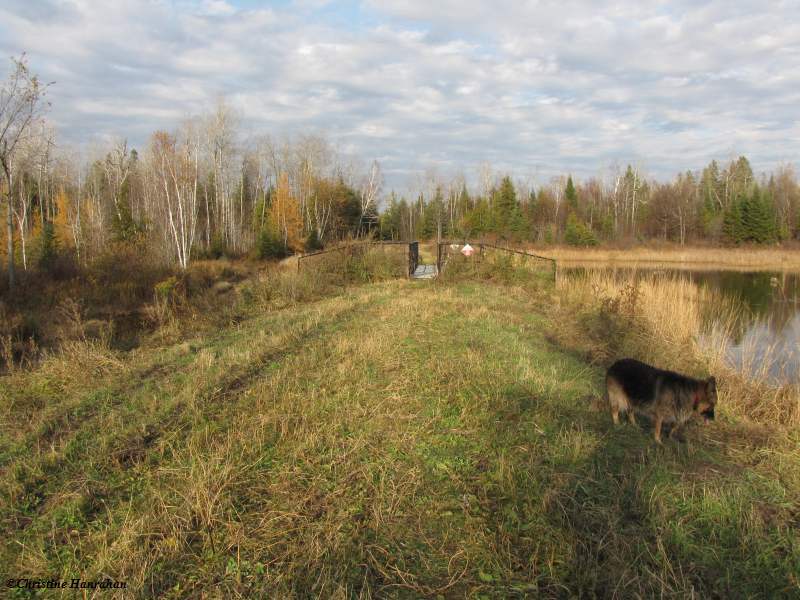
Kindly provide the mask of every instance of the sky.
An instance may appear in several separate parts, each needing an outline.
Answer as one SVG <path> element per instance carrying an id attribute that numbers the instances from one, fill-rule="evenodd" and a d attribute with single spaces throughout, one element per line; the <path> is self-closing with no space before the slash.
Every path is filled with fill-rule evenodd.
<path id="1" fill-rule="evenodd" d="M 713 158 L 724 162 L 745 154 L 759 173 L 785 163 L 796 164 L 800 150 L 800 1 L 704 0 L 647 1 L 561 0 L 379 0 L 189 1 L 0 0 L 0 57 L 26 53 L 33 71 L 54 84 L 49 88 L 50 114 L 62 145 L 84 147 L 122 138 L 141 148 L 154 130 L 177 128 L 184 118 L 210 110 L 221 97 L 239 114 L 242 139 L 265 133 L 278 137 L 305 133 L 324 134 L 343 152 L 380 163 L 388 186 L 401 188 L 421 172 L 432 170 L 444 177 L 461 172 L 474 182 L 482 164 L 540 183 L 566 172 L 581 178 L 600 176 L 631 162 L 652 178 L 668 179 L 680 171 L 701 169 Z M 12 62 L 0 62 L 0 77 L 5 78 Z"/>

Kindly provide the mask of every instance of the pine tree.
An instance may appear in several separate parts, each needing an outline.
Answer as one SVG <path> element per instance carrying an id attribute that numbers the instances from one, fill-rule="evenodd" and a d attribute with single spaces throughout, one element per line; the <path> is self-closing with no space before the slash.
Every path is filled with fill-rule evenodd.
<path id="1" fill-rule="evenodd" d="M 447 224 L 443 198 L 441 188 L 437 188 L 436 193 L 433 199 L 425 205 L 423 212 L 422 234 L 424 238 L 429 239 L 435 238 L 438 234 L 440 224 L 442 232 L 446 231 Z"/>
<path id="2" fill-rule="evenodd" d="M 310 232 L 307 237 L 305 241 L 305 251 L 314 251 L 322 249 L 323 247 L 322 241 L 320 240 L 315 227 L 312 227 Z"/>
<path id="3" fill-rule="evenodd" d="M 126 197 L 119 201 L 117 211 L 113 212 L 111 228 L 113 240 L 119 242 L 131 242 L 136 240 L 139 235 L 141 228 L 138 223 L 134 220 L 129 202 Z"/>
<path id="4" fill-rule="evenodd" d="M 500 187 L 495 196 L 494 209 L 494 230 L 504 239 L 511 237 L 515 229 L 518 229 L 521 221 L 521 217 L 514 187 L 510 177 L 506 176 L 502 179 Z"/>
<path id="5" fill-rule="evenodd" d="M 336 234 L 341 238 L 357 235 L 361 213 L 361 207 L 358 195 L 340 176 L 335 186 L 333 196 L 334 200 L 335 228 Z"/>
<path id="6" fill-rule="evenodd" d="M 750 196 L 746 197 L 742 204 L 742 238 L 747 241 L 753 241 L 757 243 L 771 243 L 777 239 L 777 232 L 772 204 L 768 196 L 755 186 Z"/>
<path id="7" fill-rule="evenodd" d="M 568 209 L 577 212 L 578 207 L 577 198 L 577 193 L 570 174 L 567 181 L 565 191 L 565 199 L 567 203 Z"/>
<path id="8" fill-rule="evenodd" d="M 462 228 L 465 232 L 469 232 L 469 235 L 480 236 L 490 231 L 492 222 L 491 213 L 487 200 L 480 196 L 475 203 L 474 208 L 467 213 L 463 218 L 464 224 Z"/>
<path id="9" fill-rule="evenodd" d="M 397 240 L 402 238 L 402 216 L 400 210 L 400 205 L 397 200 L 395 193 L 392 191 L 388 207 L 380 216 L 379 226 L 380 228 L 380 238 L 384 240 Z"/>
<path id="10" fill-rule="evenodd" d="M 288 254 L 287 249 L 282 240 L 278 236 L 273 227 L 266 227 L 260 231 L 256 243 L 256 251 L 257 257 L 261 259 L 272 258 L 282 258 Z"/>
<path id="11" fill-rule="evenodd" d="M 52 222 L 48 221 L 43 224 L 39 242 L 39 249 L 38 264 L 41 269 L 47 271 L 52 270 L 55 265 L 56 259 L 58 255 L 58 241 L 56 237 L 55 227 Z"/>
<path id="12" fill-rule="evenodd" d="M 598 241 L 591 228 L 577 217 L 574 211 L 570 211 L 567 219 L 565 231 L 565 240 L 567 244 L 579 246 L 589 246 L 596 245 Z"/>
<path id="13" fill-rule="evenodd" d="M 742 201 L 739 199 L 734 199 L 727 208 L 724 213 L 723 226 L 723 232 L 727 240 L 732 243 L 737 244 L 741 243 L 744 238 L 742 211 Z"/>

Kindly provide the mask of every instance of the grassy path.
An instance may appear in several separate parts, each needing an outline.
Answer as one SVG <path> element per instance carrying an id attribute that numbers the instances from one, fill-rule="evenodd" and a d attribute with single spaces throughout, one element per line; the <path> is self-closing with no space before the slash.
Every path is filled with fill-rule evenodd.
<path id="1" fill-rule="evenodd" d="M 599 393 L 602 373 L 545 340 L 551 324 L 522 289 L 487 285 L 396 281 L 352 289 L 344 295 L 251 318 L 214 336 L 175 346 L 133 353 L 123 360 L 76 357 L 0 381 L 0 474 L 8 484 L 0 496 L 0 525 L 3 529 L 2 563 L 13 576 L 111 578 L 128 581 L 127 597 L 505 597 L 599 595 L 791 596 L 799 592 L 800 463 L 797 435 L 723 421 L 695 435 L 690 446 L 653 447 L 647 432 L 625 426 L 613 431 L 606 415 L 592 411 L 589 398 Z"/>

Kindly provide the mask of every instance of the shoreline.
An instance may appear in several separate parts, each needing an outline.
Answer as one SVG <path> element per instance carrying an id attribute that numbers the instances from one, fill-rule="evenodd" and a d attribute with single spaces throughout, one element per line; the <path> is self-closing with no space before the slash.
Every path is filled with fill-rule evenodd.
<path id="1" fill-rule="evenodd" d="M 618 249 L 584 249 L 556 247 L 551 249 L 534 249 L 538 254 L 558 261 L 560 265 L 575 266 L 604 263 L 610 266 L 633 267 L 640 266 L 670 268 L 685 270 L 726 270 L 749 271 L 800 271 L 800 250 L 733 248 L 698 248 L 664 249 L 634 248 L 626 250 Z"/>

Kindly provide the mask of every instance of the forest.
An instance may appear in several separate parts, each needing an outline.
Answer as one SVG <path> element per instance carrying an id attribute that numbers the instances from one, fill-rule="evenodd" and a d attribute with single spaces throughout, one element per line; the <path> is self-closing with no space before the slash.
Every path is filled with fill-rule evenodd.
<path id="1" fill-rule="evenodd" d="M 154 131 L 143 148 L 133 148 L 123 137 L 79 151 L 60 142 L 55 128 L 47 122 L 47 88 L 30 72 L 23 55 L 3 88 L 0 106 L 4 136 L 0 151 L 3 167 L 1 257 L 13 284 L 14 273 L 35 270 L 66 274 L 116 252 L 144 256 L 162 266 L 186 269 L 192 259 L 228 256 L 279 257 L 315 249 L 345 239 L 367 236 L 393 240 L 489 237 L 515 243 L 590 245 L 664 240 L 680 244 L 768 244 L 800 238 L 800 188 L 794 168 L 786 163 L 770 173 L 756 174 L 745 155 L 721 165 L 715 160 L 698 170 L 681 173 L 662 183 L 635 166 L 607 168 L 606 174 L 581 181 L 567 173 L 540 184 L 482 163 L 472 177 L 463 172 L 444 176 L 432 167 L 412 178 L 404 194 L 387 188 L 379 161 L 367 163 L 342 152 L 324 135 L 312 134 L 278 137 L 249 130 L 224 99 L 208 112 L 186 120 L 171 131 Z"/>

